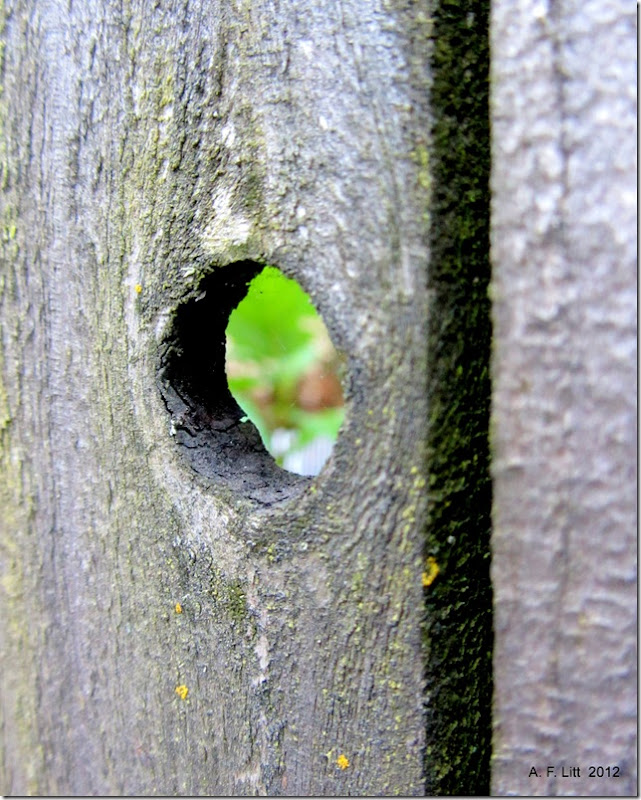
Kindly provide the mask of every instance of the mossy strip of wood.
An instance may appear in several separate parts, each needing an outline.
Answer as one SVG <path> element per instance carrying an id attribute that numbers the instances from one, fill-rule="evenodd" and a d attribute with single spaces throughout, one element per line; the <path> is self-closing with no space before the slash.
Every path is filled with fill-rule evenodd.
<path id="1" fill-rule="evenodd" d="M 487 795 L 490 784 L 492 670 L 492 597 L 489 572 L 491 497 L 488 436 L 490 403 L 489 365 L 491 344 L 490 305 L 487 292 L 490 276 L 489 243 L 490 210 L 489 47 L 489 3 L 484 0 L 440 1 L 435 5 L 431 103 L 434 119 L 432 131 L 432 203 L 430 289 L 433 298 L 429 334 L 429 440 L 428 444 L 429 510 L 425 557 L 433 567 L 425 586 L 426 616 L 425 624 L 427 704 L 426 793 L 442 795 Z"/>

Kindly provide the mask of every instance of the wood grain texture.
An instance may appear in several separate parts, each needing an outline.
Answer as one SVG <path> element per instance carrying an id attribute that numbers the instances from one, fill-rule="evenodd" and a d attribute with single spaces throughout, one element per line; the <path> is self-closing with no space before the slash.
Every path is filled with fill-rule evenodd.
<path id="1" fill-rule="evenodd" d="M 492 30 L 493 220 L 493 288 L 495 338 L 493 364 L 493 584 L 495 596 L 495 717 L 493 791 L 499 794 L 559 794 L 620 795 L 636 793 L 636 484 L 635 115 L 635 8 L 619 0 L 596 3 L 497 2 L 493 5 Z M 621 778 L 589 778 L 589 765 L 619 766 Z M 580 777 L 562 777 L 562 766 L 580 768 Z M 533 765 L 542 777 L 527 777 Z"/>
<path id="2" fill-rule="evenodd" d="M 421 4 L 246 2 L 17 2 L 3 3 L 2 134 L 2 387 L 0 395 L 2 450 L 2 639 L 2 792 L 8 794 L 217 795 L 414 795 L 423 793 L 425 736 L 422 572 L 425 520 L 428 185 L 425 172 L 430 21 Z M 179 304 L 196 297 L 206 276 L 244 260 L 276 264 L 308 290 L 347 362 L 347 418 L 332 461 L 316 481 L 301 480 L 284 497 L 266 483 L 259 501 L 233 483 L 197 473 L 170 432 L 172 422 L 158 387 L 162 347 Z"/>

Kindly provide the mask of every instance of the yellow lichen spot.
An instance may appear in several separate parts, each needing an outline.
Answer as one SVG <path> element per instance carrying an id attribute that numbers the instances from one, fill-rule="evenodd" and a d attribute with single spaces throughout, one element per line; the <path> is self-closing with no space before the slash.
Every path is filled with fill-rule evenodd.
<path id="1" fill-rule="evenodd" d="M 140 284 L 136 284 L 134 288 L 136 293 L 139 294 L 142 292 L 142 285 Z"/>
<path id="2" fill-rule="evenodd" d="M 336 766 L 342 770 L 347 769 L 350 765 L 349 759 L 343 754 L 340 754 L 336 760 Z"/>
<path id="3" fill-rule="evenodd" d="M 185 685 L 180 685 L 176 687 L 175 691 L 183 701 L 186 699 L 189 691 L 187 686 Z"/>
<path id="4" fill-rule="evenodd" d="M 434 582 L 440 571 L 440 569 L 434 557 L 431 556 L 427 558 L 426 565 L 427 569 L 422 575 L 422 583 L 423 587 L 429 587 Z"/>
<path id="5" fill-rule="evenodd" d="M 178 601 L 175 606 L 175 613 L 178 614 L 182 614 L 183 612 L 183 610 L 181 605 Z"/>

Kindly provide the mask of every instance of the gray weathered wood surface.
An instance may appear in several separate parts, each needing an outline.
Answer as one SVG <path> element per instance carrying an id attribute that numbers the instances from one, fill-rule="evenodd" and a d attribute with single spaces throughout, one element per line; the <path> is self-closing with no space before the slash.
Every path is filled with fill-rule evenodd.
<path id="1" fill-rule="evenodd" d="M 623 0 L 554 3 L 498 0 L 493 3 L 492 40 L 494 385 L 492 434 L 494 459 L 493 584 L 495 599 L 495 675 L 493 789 L 497 794 L 635 794 L 636 788 L 636 241 L 636 19 L 634 5 Z M 589 766 L 620 767 L 620 777 L 589 778 Z M 528 776 L 533 765 L 541 777 Z"/>
<path id="2" fill-rule="evenodd" d="M 3 3 L 2 138 L 2 486 L 2 663 L 2 792 L 10 794 L 420 794 L 424 783 L 422 573 L 425 519 L 427 182 L 425 175 L 429 19 L 420 11 L 385 3 L 333 2 L 60 2 Z M 193 462 L 185 436 L 171 436 L 175 397 L 158 376 L 176 308 L 199 295 L 202 279 L 223 269 L 233 284 L 245 261 L 276 264 L 308 289 L 348 364 L 348 415 L 331 464 L 315 482 L 276 475 L 250 442 L 213 433 L 212 448 L 238 447 L 239 460 Z M 206 365 L 216 345 L 214 333 L 197 356 Z M 189 687 L 184 701 L 174 690 Z"/>

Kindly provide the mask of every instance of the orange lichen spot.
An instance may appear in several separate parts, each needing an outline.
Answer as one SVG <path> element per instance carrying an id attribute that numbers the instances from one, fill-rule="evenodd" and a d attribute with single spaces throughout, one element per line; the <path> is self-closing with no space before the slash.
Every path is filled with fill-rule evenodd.
<path id="1" fill-rule="evenodd" d="M 175 613 L 177 614 L 181 614 L 183 613 L 183 609 L 180 603 L 178 601 L 175 605 Z"/>
<path id="2" fill-rule="evenodd" d="M 140 284 L 136 284 L 134 288 L 136 293 L 139 294 L 142 292 L 142 285 Z"/>
<path id="3" fill-rule="evenodd" d="M 434 557 L 431 556 L 426 559 L 426 571 L 423 572 L 422 577 L 422 583 L 423 587 L 429 587 L 434 582 L 440 571 L 440 569 Z"/>
<path id="4" fill-rule="evenodd" d="M 349 759 L 343 754 L 340 754 L 336 760 L 336 766 L 342 770 L 347 769 L 350 765 Z"/>
<path id="5" fill-rule="evenodd" d="M 188 687 L 185 685 L 180 685 L 176 687 L 175 691 L 183 701 L 186 699 L 189 691 Z"/>

